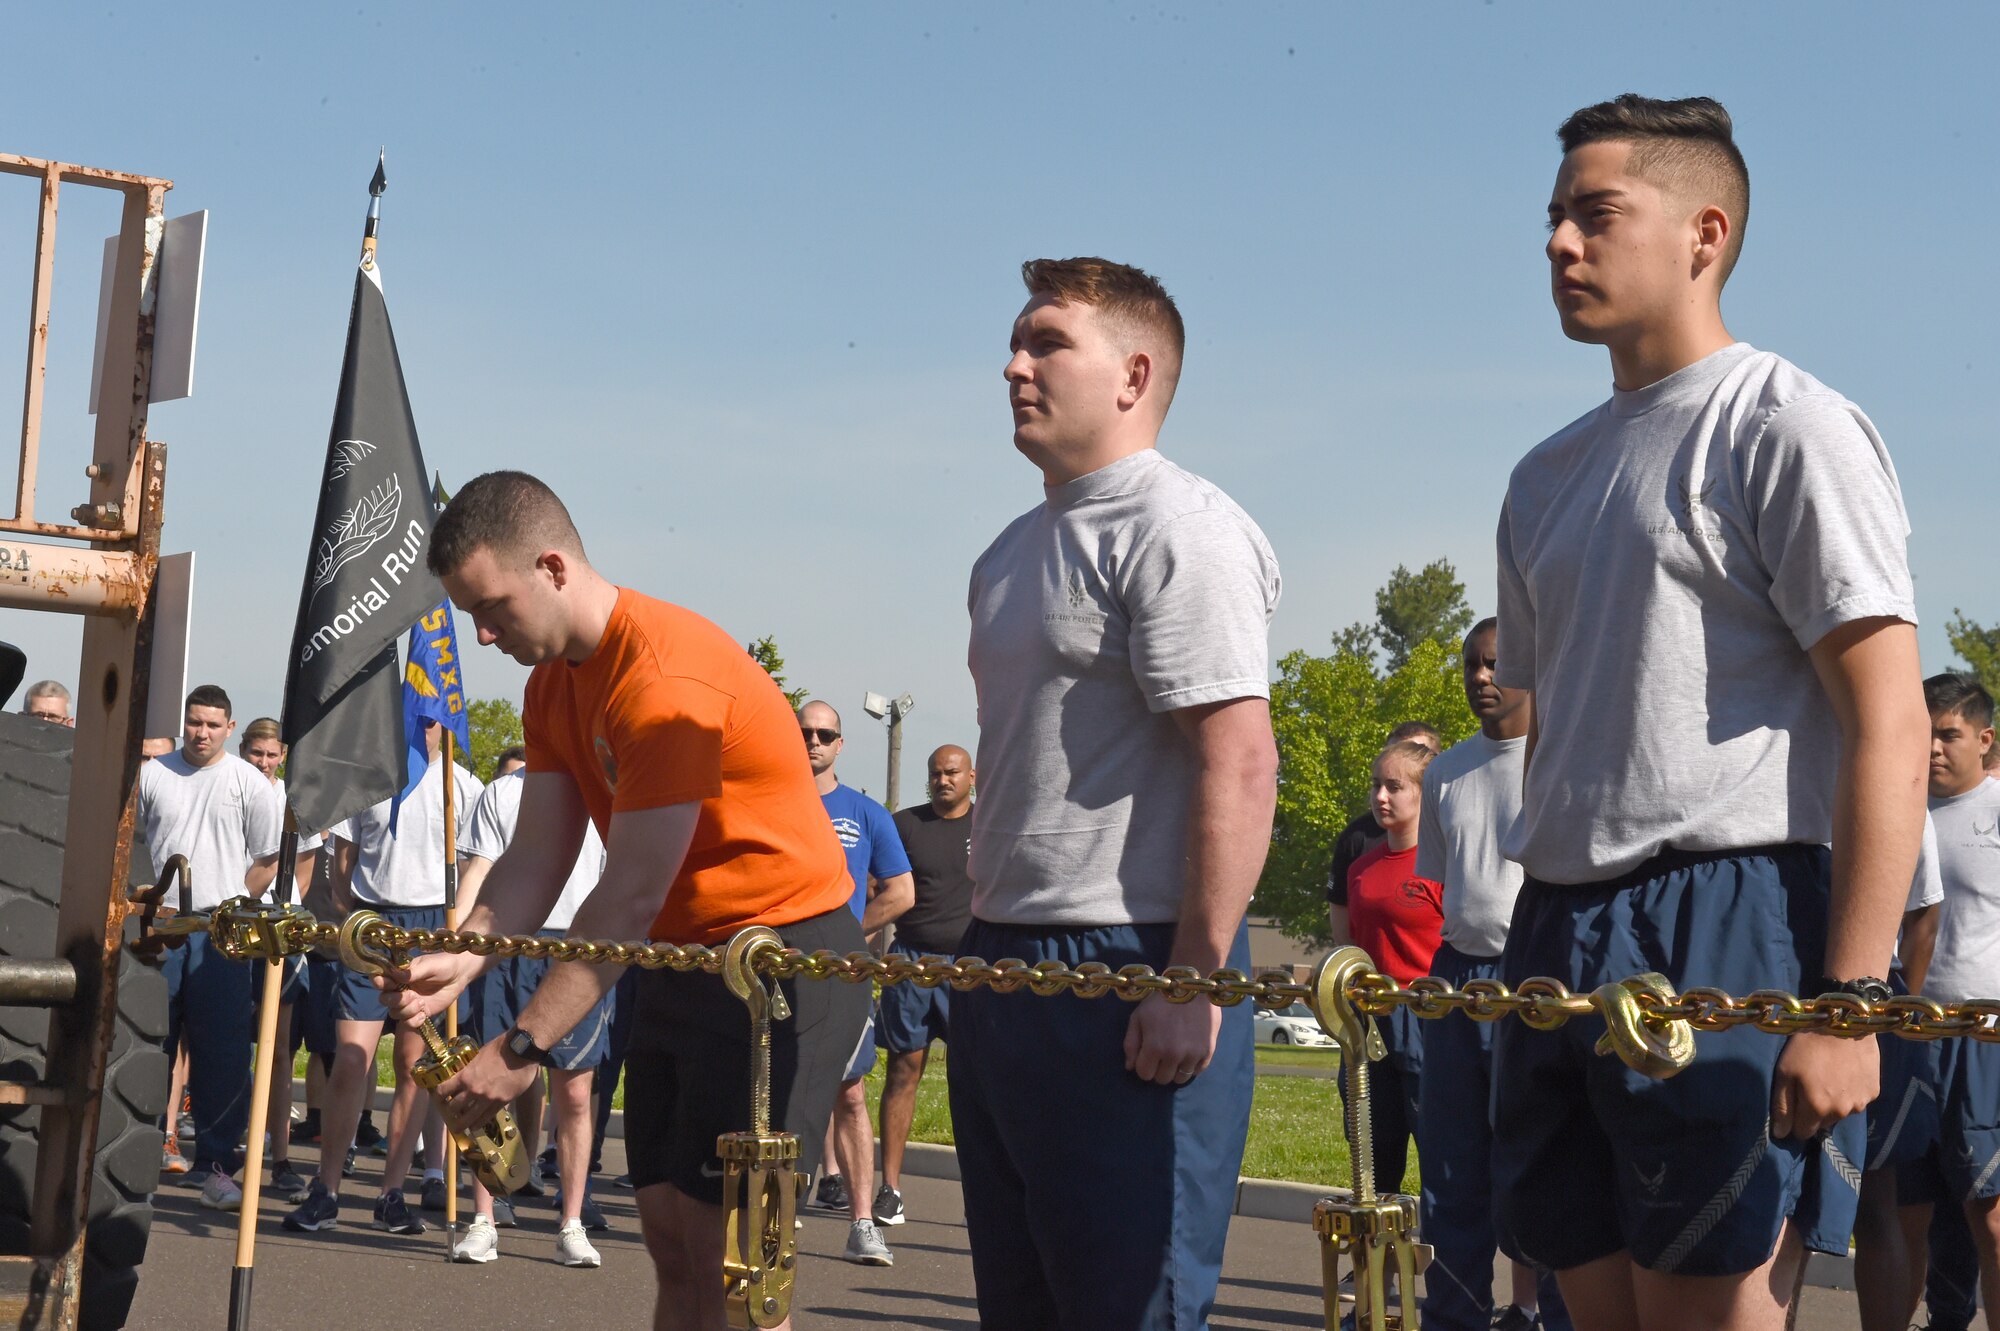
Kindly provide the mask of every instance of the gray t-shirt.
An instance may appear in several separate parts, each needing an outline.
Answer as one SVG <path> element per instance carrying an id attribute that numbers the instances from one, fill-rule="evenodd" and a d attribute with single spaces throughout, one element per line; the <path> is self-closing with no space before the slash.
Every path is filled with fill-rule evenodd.
<path id="1" fill-rule="evenodd" d="M 1269 697 L 1268 625 L 1281 591 L 1277 561 L 1258 526 L 1218 488 L 1147 449 L 1061 486 L 1046 487 L 1046 502 L 1011 523 L 976 562 L 970 580 L 970 665 L 978 701 L 980 805 L 970 853 L 974 916 L 992 923 L 1082 926 L 1176 921 L 1185 884 L 1188 812 L 1197 771 L 1194 754 L 1168 712 L 1238 698 Z"/>
<path id="2" fill-rule="evenodd" d="M 525 771 L 518 769 L 487 784 L 469 820 L 460 827 L 459 854 L 497 861 L 514 839 L 525 782 Z M 543 931 L 568 931 L 577 910 L 601 878 L 605 860 L 605 850 L 593 823 L 586 819 L 585 835 L 579 857 L 547 919 L 539 926 Z"/>
<path id="3" fill-rule="evenodd" d="M 445 841 L 443 798 L 443 758 L 432 758 L 425 776 L 400 810 L 396 835 L 390 836 L 389 825 L 393 799 L 383 801 L 335 826 L 328 835 L 356 846 L 356 858 L 350 886 L 358 905 L 403 908 L 444 906 L 444 873 Z M 461 825 L 471 818 L 483 787 L 477 778 L 453 762 L 455 817 Z"/>
<path id="4" fill-rule="evenodd" d="M 1944 893 L 1935 948 L 1923 991 L 1926 996 L 1946 1003 L 2000 995 L 2000 897 L 2000 782 L 1988 779 L 1964 794 L 1929 801 Z"/>
<path id="5" fill-rule="evenodd" d="M 1443 941 L 1466 955 L 1496 958 L 1504 949 L 1514 904 L 1523 879 L 1521 867 L 1505 858 L 1500 843 L 1520 812 L 1525 737 L 1498 741 L 1478 732 L 1447 750 L 1427 767 L 1423 781 L 1416 875 L 1442 884 Z"/>
<path id="6" fill-rule="evenodd" d="M 1536 692 L 1538 741 L 1527 779 L 1523 813 L 1504 848 L 1534 879 L 1583 884 L 1619 875 L 1666 848 L 1699 851 L 1828 841 L 1841 735 L 1806 651 L 1837 625 L 1874 616 L 1916 622 L 1905 544 L 1909 529 L 1895 471 L 1882 441 L 1860 409 L 1779 357 L 1736 343 L 1642 390 L 1614 393 L 1611 400 L 1533 449 L 1513 471 L 1498 528 L 1498 683 Z"/>
<path id="7" fill-rule="evenodd" d="M 156 870 L 173 854 L 187 855 L 192 873 L 192 908 L 208 912 L 228 898 L 245 895 L 245 877 L 254 859 L 277 853 L 282 821 L 282 802 L 266 777 L 247 761 L 228 753 L 204 767 L 195 767 L 177 750 L 140 764 L 137 816 Z M 179 907 L 177 894 L 167 905 Z"/>

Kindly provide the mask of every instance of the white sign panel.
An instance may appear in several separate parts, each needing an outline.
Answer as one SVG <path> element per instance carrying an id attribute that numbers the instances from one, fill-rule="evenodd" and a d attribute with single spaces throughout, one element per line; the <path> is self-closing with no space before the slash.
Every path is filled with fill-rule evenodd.
<path id="1" fill-rule="evenodd" d="M 194 561 L 194 551 L 163 556 L 159 561 L 153 601 L 155 607 L 150 678 L 143 735 L 148 738 L 177 737 L 182 734 L 184 698 L 186 694 Z"/>
<path id="2" fill-rule="evenodd" d="M 206 210 L 167 220 L 157 259 L 158 294 L 156 304 L 150 402 L 158 403 L 192 395 L 202 269 L 205 261 Z M 115 278 L 117 236 L 105 241 L 90 397 L 90 413 L 98 411 Z"/>

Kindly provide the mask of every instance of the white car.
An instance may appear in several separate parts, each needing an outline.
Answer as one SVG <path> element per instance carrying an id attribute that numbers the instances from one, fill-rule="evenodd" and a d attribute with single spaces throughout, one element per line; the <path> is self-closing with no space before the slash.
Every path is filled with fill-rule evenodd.
<path id="1" fill-rule="evenodd" d="M 1335 1042 L 1320 1026 L 1310 1007 L 1301 1001 L 1279 1011 L 1258 1007 L 1254 1013 L 1255 1043 L 1309 1047 L 1330 1047 Z"/>

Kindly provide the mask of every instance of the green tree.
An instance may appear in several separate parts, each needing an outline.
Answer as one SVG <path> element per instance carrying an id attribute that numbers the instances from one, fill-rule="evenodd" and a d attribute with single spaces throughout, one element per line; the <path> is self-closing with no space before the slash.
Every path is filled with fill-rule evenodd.
<path id="1" fill-rule="evenodd" d="M 1400 564 L 1376 595 L 1377 623 L 1374 634 L 1387 656 L 1388 670 L 1400 670 L 1418 644 L 1435 638 L 1456 643 L 1473 622 L 1473 613 L 1466 600 L 1465 589 L 1449 561 L 1440 558 L 1414 574 Z"/>
<path id="2" fill-rule="evenodd" d="M 746 645 L 746 649 L 752 658 L 769 673 L 784 693 L 791 708 L 795 711 L 809 698 L 809 691 L 803 688 L 786 688 L 785 662 L 777 647 L 773 636 L 767 635 Z"/>
<path id="3" fill-rule="evenodd" d="M 1950 645 L 1991 694 L 2000 695 L 2000 626 L 1988 628 L 1968 619 L 1955 607 L 1946 631 Z"/>
<path id="4" fill-rule="evenodd" d="M 1477 725 L 1464 699 L 1457 635 L 1471 622 L 1459 590 L 1459 609 L 1435 618 L 1450 629 L 1406 642 L 1395 665 L 1378 666 L 1374 646 L 1388 640 L 1387 623 L 1351 626 L 1333 635 L 1333 652 L 1325 657 L 1298 650 L 1284 657 L 1272 694 L 1273 723 L 1280 759 L 1276 814 L 1271 847 L 1253 904 L 1252 912 L 1273 917 L 1288 937 L 1321 944 L 1327 940 L 1325 878 L 1338 832 L 1367 806 L 1371 764 L 1393 726 L 1412 719 L 1431 723 L 1449 745 L 1471 734 Z M 1440 569 L 1448 581 L 1450 566 L 1439 561 L 1416 577 L 1423 578 Z M 1400 568 L 1385 593 L 1411 577 Z M 1378 593 L 1378 605 L 1394 605 L 1398 598 Z"/>
<path id="5" fill-rule="evenodd" d="M 521 716 L 515 704 L 505 699 L 478 699 L 467 703 L 467 718 L 471 744 L 470 752 L 459 752 L 458 761 L 482 781 L 491 780 L 495 760 L 504 749 L 525 743 Z"/>

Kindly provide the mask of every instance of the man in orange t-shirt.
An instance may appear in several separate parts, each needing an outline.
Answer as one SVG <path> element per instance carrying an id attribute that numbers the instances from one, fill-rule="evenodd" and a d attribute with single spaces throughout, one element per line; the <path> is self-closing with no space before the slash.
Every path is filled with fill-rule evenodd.
<path id="1" fill-rule="evenodd" d="M 533 933 L 554 905 L 581 846 L 587 818 L 608 847 L 602 879 L 576 913 L 570 936 L 717 944 L 748 925 L 767 925 L 800 950 L 863 948 L 843 850 L 824 814 L 790 706 L 770 676 L 725 632 L 694 613 L 612 585 L 591 569 L 565 507 L 545 484 L 521 472 L 493 472 L 461 488 L 434 528 L 427 562 L 478 627 L 478 639 L 533 667 L 523 716 L 528 766 L 516 837 L 490 871 L 464 929 L 499 934 Z M 752 1063 L 747 1010 L 714 975 L 642 969 L 626 1069 L 626 1143 L 645 1239 L 660 1281 L 655 1328 L 723 1326 L 721 1168 L 713 1152 L 719 1134 L 748 1127 Z M 772 1027 L 773 1123 L 801 1139 L 803 1171 L 814 1168 L 846 1061 L 869 1014 L 870 992 L 861 985 L 784 982 L 793 1017 Z M 439 1090 L 450 1118 L 463 1126 L 483 1119 L 530 1087 L 541 1056 L 603 997 L 620 974 L 610 965 L 555 964 L 515 1024 Z M 438 1012 L 488 964 L 480 957 L 435 953 L 416 958 L 388 1004 L 399 1018 L 414 1021 Z"/>

